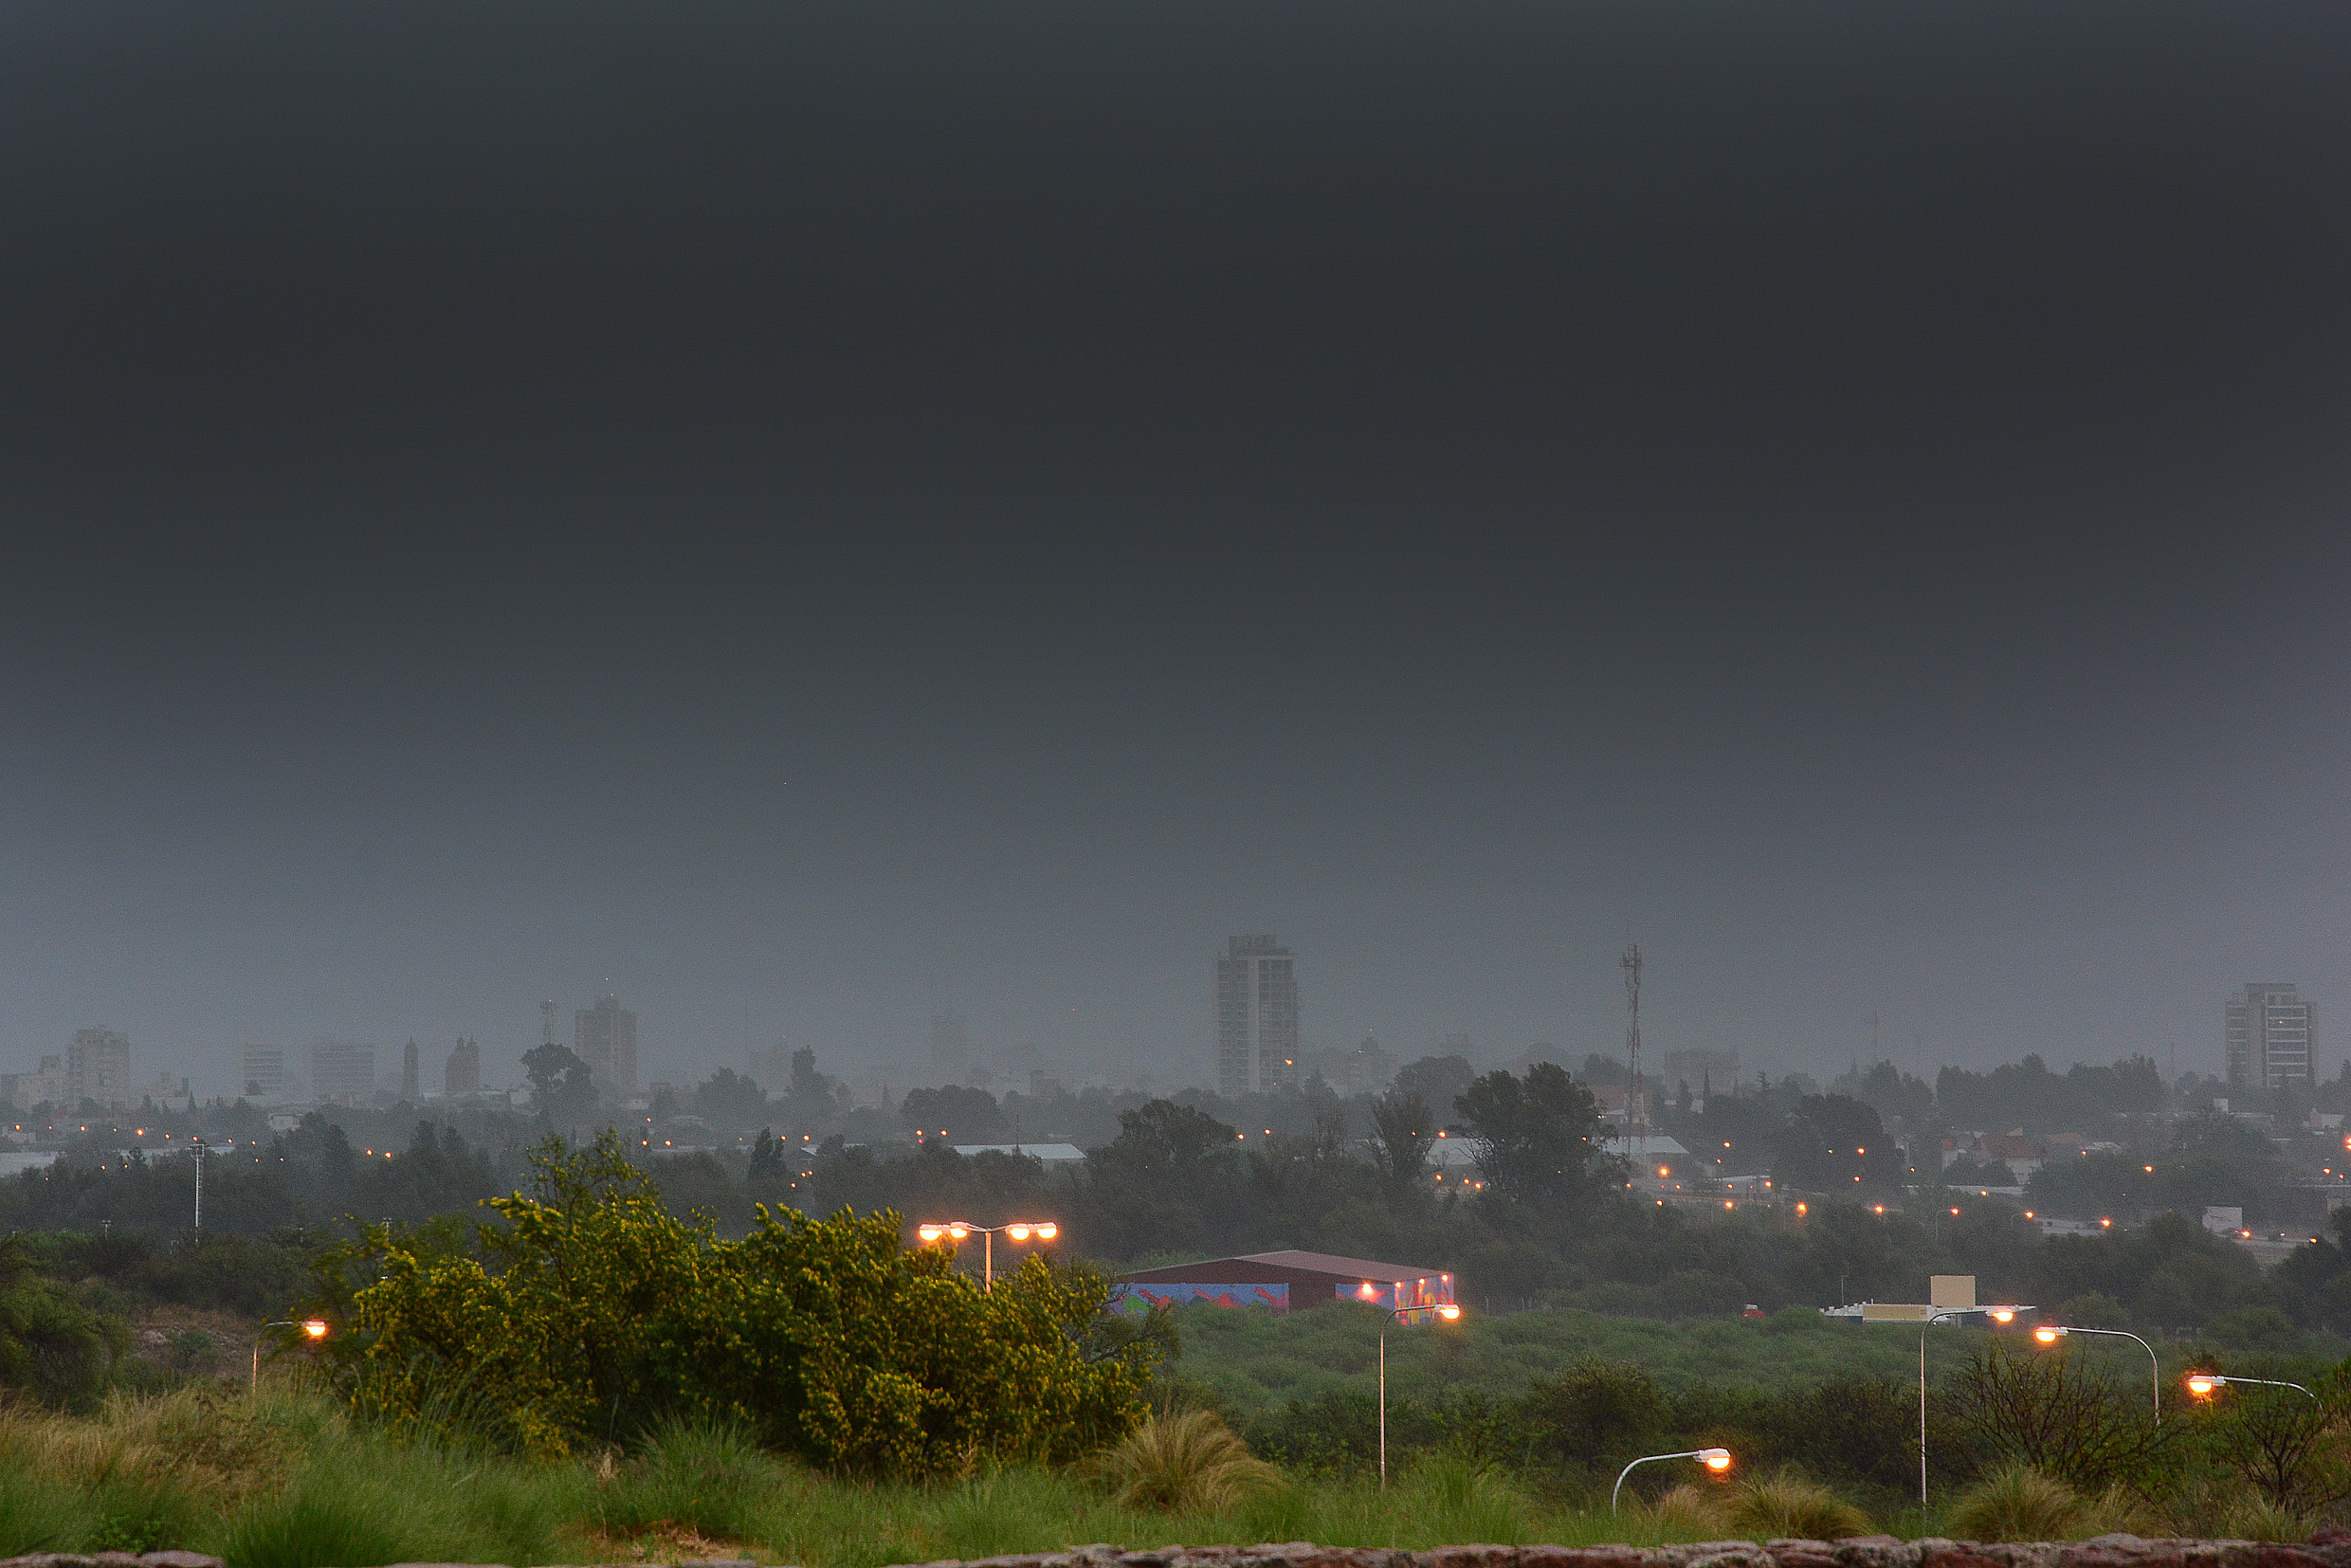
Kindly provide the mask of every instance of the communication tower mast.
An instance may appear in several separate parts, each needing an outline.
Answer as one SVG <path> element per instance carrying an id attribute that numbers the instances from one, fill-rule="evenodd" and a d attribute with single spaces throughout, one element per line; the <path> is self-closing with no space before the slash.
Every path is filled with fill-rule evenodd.
<path id="1" fill-rule="evenodd" d="M 1641 1048 L 1639 1008 L 1642 958 L 1638 943 L 1628 946 L 1619 962 L 1624 972 L 1630 1017 L 1627 1038 L 1628 1081 L 1626 1106 L 1629 1136 L 1638 1140 L 1634 1146 L 1636 1153 L 1646 1153 L 1648 1119 L 1640 1056 Z"/>

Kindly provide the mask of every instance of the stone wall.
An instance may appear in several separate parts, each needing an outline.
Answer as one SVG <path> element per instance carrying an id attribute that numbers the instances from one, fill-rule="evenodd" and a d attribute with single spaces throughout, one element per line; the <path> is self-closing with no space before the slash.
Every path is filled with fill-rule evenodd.
<path id="1" fill-rule="evenodd" d="M 2325 1530 L 2309 1544 L 2105 1536 L 2082 1542 L 1981 1543 L 1932 1538 L 1905 1542 L 1885 1535 L 1829 1541 L 1801 1540 L 1731 1541 L 1650 1547 L 1603 1545 L 1591 1547 L 1465 1545 L 1416 1552 L 1371 1548 L 1336 1548 L 1300 1542 L 1248 1546 L 1169 1546 L 1136 1552 L 1103 1544 L 1059 1552 L 925 1564 L 919 1568 L 2351 1568 L 2351 1532 Z M 0 1568 L 224 1568 L 218 1559 L 191 1552 L 144 1554 L 40 1555 L 0 1559 Z M 678 1568 L 757 1568 L 749 1559 L 695 1559 Z M 468 1568 L 450 1564 L 399 1564 L 393 1568 Z"/>

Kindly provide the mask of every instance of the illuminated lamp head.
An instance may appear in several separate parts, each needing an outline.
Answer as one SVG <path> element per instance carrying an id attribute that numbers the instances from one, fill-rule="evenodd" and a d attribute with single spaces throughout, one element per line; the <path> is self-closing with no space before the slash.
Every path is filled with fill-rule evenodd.
<path id="1" fill-rule="evenodd" d="M 1712 1448 L 1701 1451 L 1699 1456 L 1707 1468 L 1718 1473 L 1725 1471 L 1732 1466 L 1733 1457 L 1729 1450 L 1720 1448 Z"/>
<path id="2" fill-rule="evenodd" d="M 1055 1239 L 1058 1233 L 1057 1223 L 1047 1221 L 1034 1226 L 1034 1232 L 1038 1239 L 1048 1241 Z"/>
<path id="3" fill-rule="evenodd" d="M 2186 1381 L 2186 1385 L 2191 1394 L 2198 1397 L 2209 1397 L 2225 1380 L 2216 1377 L 2199 1374 L 2190 1377 Z"/>
<path id="4" fill-rule="evenodd" d="M 2032 1338 L 2039 1343 L 2045 1345 L 2054 1345 L 2069 1333 L 2065 1327 L 2054 1325 L 2043 1325 L 2033 1330 Z"/>
<path id="5" fill-rule="evenodd" d="M 303 1322 L 301 1325 L 304 1334 L 313 1340 L 322 1340 L 329 1333 L 329 1325 L 326 1321 L 319 1319 L 310 1319 Z"/>
<path id="6" fill-rule="evenodd" d="M 1026 1242 L 1030 1234 L 1030 1228 L 1024 1224 L 1013 1224 L 1006 1227 L 1007 1235 L 1015 1242 Z"/>
<path id="7" fill-rule="evenodd" d="M 1461 1309 L 1458 1304 L 1448 1303 L 1439 1304 L 1436 1308 L 1436 1312 L 1439 1317 L 1448 1321 L 1457 1320 L 1461 1314 Z"/>
<path id="8" fill-rule="evenodd" d="M 2000 1306 L 1990 1309 L 1989 1315 L 1994 1322 L 2004 1325 L 2014 1322 L 2016 1311 L 2014 1307 Z"/>

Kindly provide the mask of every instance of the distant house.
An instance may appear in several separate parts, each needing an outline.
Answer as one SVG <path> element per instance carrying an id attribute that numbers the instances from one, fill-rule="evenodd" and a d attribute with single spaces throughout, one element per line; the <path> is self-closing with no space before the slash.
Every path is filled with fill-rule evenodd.
<path id="1" fill-rule="evenodd" d="M 1137 1270 L 1124 1275 L 1114 1288 L 1113 1306 L 1129 1309 L 1200 1302 L 1228 1306 L 1258 1306 L 1284 1316 L 1292 1309 L 1347 1299 L 1397 1311 L 1431 1308 L 1455 1301 L 1453 1275 L 1434 1267 L 1393 1264 L 1301 1250 L 1282 1250 Z"/>

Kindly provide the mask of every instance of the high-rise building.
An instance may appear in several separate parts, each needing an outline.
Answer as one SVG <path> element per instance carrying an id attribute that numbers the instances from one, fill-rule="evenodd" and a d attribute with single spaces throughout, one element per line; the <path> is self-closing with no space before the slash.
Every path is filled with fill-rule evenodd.
<path id="1" fill-rule="evenodd" d="M 103 1027 L 77 1030 L 66 1052 L 66 1107 L 77 1110 L 86 1099 L 102 1109 L 128 1104 L 131 1088 L 129 1066 L 130 1043 L 125 1034 Z"/>
<path id="2" fill-rule="evenodd" d="M 420 1098 L 420 1064 L 418 1048 L 412 1037 L 405 1046 L 403 1053 L 401 1099 L 413 1105 Z"/>
<path id="3" fill-rule="evenodd" d="M 574 1053 L 590 1067 L 594 1083 L 607 1091 L 623 1097 L 635 1094 L 637 1087 L 637 1019 L 634 1012 L 620 1006 L 615 995 L 608 994 L 589 1009 L 575 1011 Z"/>
<path id="4" fill-rule="evenodd" d="M 2292 1083 L 2306 1086 L 2312 1082 L 2313 1047 L 2311 1004 L 2297 995 L 2294 982 L 2251 982 L 2230 994 L 2224 1009 L 2224 1050 L 2230 1085 L 2273 1090 Z"/>
<path id="5" fill-rule="evenodd" d="M 373 1099 L 375 1086 L 373 1046 L 319 1037 L 308 1049 L 310 1095 L 316 1103 L 364 1104 Z"/>
<path id="6" fill-rule="evenodd" d="M 1297 1084 L 1300 1039 L 1300 1006 L 1293 954 L 1270 935 L 1230 937 L 1228 955 L 1212 960 L 1215 1022 L 1215 1063 L 1218 1092 L 1229 1099 Z"/>
<path id="7" fill-rule="evenodd" d="M 264 1104 L 281 1103 L 286 1098 L 287 1077 L 284 1048 L 279 1046 L 260 1043 L 246 1043 L 241 1049 L 241 1092 L 244 1099 Z"/>
<path id="8" fill-rule="evenodd" d="M 444 1076 L 444 1094 L 447 1097 L 475 1094 L 480 1090 L 480 1049 L 477 1042 L 460 1037 L 447 1060 Z"/>
<path id="9" fill-rule="evenodd" d="M 0 1101 L 19 1110 L 31 1111 L 44 1104 L 64 1108 L 65 1072 L 64 1054 L 42 1055 L 39 1070 L 33 1073 L 0 1075 Z"/>

